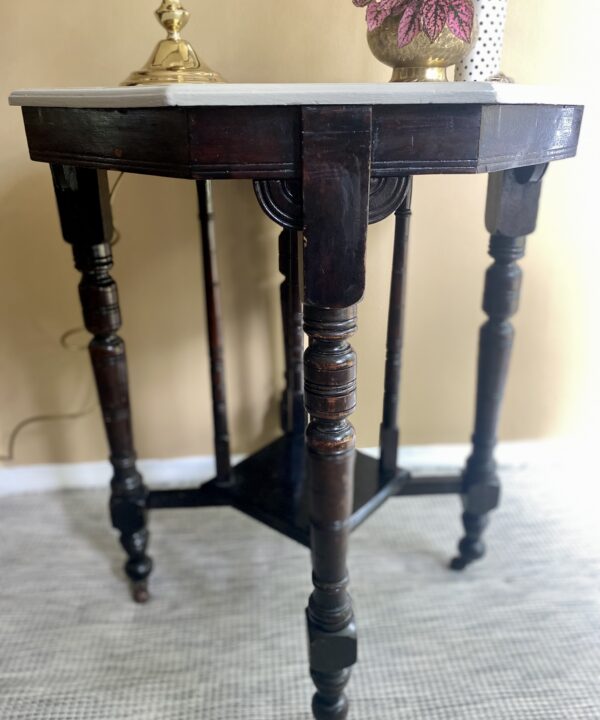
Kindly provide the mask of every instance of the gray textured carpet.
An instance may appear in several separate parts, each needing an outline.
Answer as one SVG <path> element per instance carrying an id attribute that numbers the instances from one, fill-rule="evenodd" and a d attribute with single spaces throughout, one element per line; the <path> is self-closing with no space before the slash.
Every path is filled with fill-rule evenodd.
<path id="1" fill-rule="evenodd" d="M 302 548 L 230 509 L 183 510 L 155 513 L 152 518 L 152 553 L 156 561 L 152 604 L 138 608 L 129 601 L 120 573 L 122 556 L 106 519 L 106 492 L 76 491 L 0 498 L 0 718 L 8 720 L 308 720 L 312 687 L 306 671 L 303 610 L 310 589 L 308 553 Z M 581 519 L 575 504 L 562 502 L 556 487 L 560 478 L 547 470 L 513 470 L 508 474 L 503 505 L 488 533 L 490 552 L 487 560 L 460 576 L 444 568 L 459 535 L 459 507 L 455 498 L 393 500 L 353 536 L 350 570 L 360 634 L 360 660 L 349 688 L 355 720 L 501 720 L 600 719 L 600 542 L 589 513 Z"/>

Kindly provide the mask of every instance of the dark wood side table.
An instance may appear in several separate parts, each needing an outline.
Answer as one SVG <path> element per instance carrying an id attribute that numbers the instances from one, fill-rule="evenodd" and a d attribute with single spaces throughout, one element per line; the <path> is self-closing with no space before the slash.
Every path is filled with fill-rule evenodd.
<path id="1" fill-rule="evenodd" d="M 149 509 L 219 505 L 232 506 L 311 548 L 314 588 L 307 611 L 311 675 L 317 687 L 312 709 L 317 720 L 345 719 L 349 708 L 344 691 L 357 656 L 356 632 L 347 584 L 346 556 L 349 534 L 390 496 L 454 493 L 463 495 L 465 535 L 452 566 L 459 570 L 483 555 L 482 531 L 499 500 L 499 481 L 493 456 L 499 415 L 514 333 L 510 320 L 518 306 L 521 275 L 517 262 L 525 253 L 525 237 L 534 230 L 543 175 L 549 162 L 575 155 L 583 110 L 578 104 L 564 104 L 540 89 L 483 84 L 391 85 L 172 86 L 149 88 L 20 91 L 11 95 L 11 102 L 22 107 L 31 158 L 51 165 L 64 238 L 72 246 L 75 263 L 82 276 L 79 291 L 86 327 L 93 336 L 90 349 L 113 465 L 111 516 L 128 557 L 125 567 L 137 600 L 145 600 L 152 563 L 147 553 Z M 125 348 L 118 334 L 121 318 L 116 285 L 110 275 L 112 230 L 106 170 L 196 179 L 199 199 L 211 359 L 217 478 L 195 490 L 149 491 L 137 470 L 131 423 Z M 461 476 L 414 478 L 396 466 L 398 404 L 406 249 L 410 211 L 411 176 L 418 174 L 491 172 L 486 219 L 493 262 L 486 276 L 484 308 L 489 318 L 481 329 L 474 449 Z M 282 406 L 283 436 L 232 469 L 229 457 L 219 303 L 211 216 L 210 179 L 252 178 L 260 205 L 281 227 L 280 252 L 287 383 Z M 356 356 L 348 341 L 356 330 L 357 306 L 364 292 L 367 226 L 395 212 L 397 217 L 388 327 L 384 409 L 380 461 L 355 452 L 355 434 L 349 418 L 355 408 Z M 310 341 L 303 352 L 302 322 Z"/>

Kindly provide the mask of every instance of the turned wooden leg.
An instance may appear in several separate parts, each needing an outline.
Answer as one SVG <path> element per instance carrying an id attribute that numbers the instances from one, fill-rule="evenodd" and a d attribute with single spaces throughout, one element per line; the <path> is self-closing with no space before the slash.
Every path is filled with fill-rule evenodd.
<path id="1" fill-rule="evenodd" d="M 113 233 L 106 173 L 66 166 L 51 166 L 64 239 L 72 246 L 76 269 L 81 273 L 79 292 L 85 325 L 93 336 L 89 348 L 114 471 L 111 487 L 110 508 L 113 526 L 120 532 L 121 544 L 129 556 L 124 569 L 132 584 L 134 600 L 144 603 L 148 598 L 147 579 L 152 569 L 152 561 L 146 552 L 149 537 L 147 527 L 147 490 L 137 469 L 132 432 L 125 347 L 123 340 L 117 334 L 121 321 L 117 287 L 109 272 L 113 263 L 110 243 Z"/>
<path id="2" fill-rule="evenodd" d="M 305 329 L 309 337 L 309 346 L 305 355 L 305 385 L 306 407 L 311 419 L 307 433 L 313 579 L 314 588 L 307 611 L 311 676 L 317 688 L 313 701 L 313 712 L 316 720 L 341 720 L 347 716 L 348 703 L 344 690 L 350 675 L 350 668 L 357 660 L 357 641 L 351 601 L 347 591 L 348 579 L 346 561 L 349 533 L 348 523 L 352 508 L 355 449 L 355 432 L 348 418 L 356 405 L 356 356 L 347 340 L 354 334 L 356 327 L 356 306 L 340 309 L 329 309 L 307 306 L 305 310 Z"/>
<path id="3" fill-rule="evenodd" d="M 406 266 L 411 212 L 412 178 L 410 178 L 405 199 L 396 212 L 396 221 L 388 319 L 383 410 L 383 415 L 380 431 L 380 463 L 381 471 L 384 476 L 395 475 L 397 468 L 397 451 L 399 442 L 398 413 L 404 327 L 404 318 L 406 283 Z"/>
<path id="4" fill-rule="evenodd" d="M 197 190 L 201 231 L 201 239 L 207 328 L 209 344 L 215 455 L 218 481 L 227 480 L 231 469 L 228 425 L 227 418 L 226 393 L 220 295 L 214 227 L 211 181 L 197 181 Z"/>
<path id="5" fill-rule="evenodd" d="M 284 229 L 279 236 L 279 268 L 284 277 L 280 290 L 285 360 L 285 388 L 282 395 L 281 408 L 281 424 L 283 432 L 298 435 L 304 434 L 306 422 L 303 391 L 303 356 L 304 350 L 302 320 L 302 308 L 299 272 L 298 231 L 291 229 Z"/>
<path id="6" fill-rule="evenodd" d="M 356 305 L 364 294 L 366 238 L 369 210 L 372 133 L 372 110 L 360 107 L 315 107 L 302 108 L 302 148 L 303 166 L 302 189 L 304 228 L 303 268 L 304 286 L 304 327 L 310 342 L 305 354 L 305 401 L 310 420 L 306 435 L 308 463 L 313 579 L 314 588 L 307 611 L 310 669 L 317 691 L 313 699 L 313 714 L 317 720 L 343 720 L 348 715 L 348 701 L 344 692 L 350 676 L 350 669 L 357 660 L 357 638 L 351 601 L 347 591 L 348 580 L 346 562 L 353 494 L 355 451 L 355 434 L 349 418 L 356 405 L 356 357 L 348 342 L 356 329 Z"/>
<path id="7" fill-rule="evenodd" d="M 480 335 L 476 414 L 472 453 L 467 462 L 463 477 L 463 520 L 465 535 L 459 544 L 459 555 L 451 563 L 452 569 L 461 570 L 485 554 L 485 546 L 481 538 L 489 520 L 489 513 L 499 505 L 500 485 L 494 454 L 501 408 L 514 338 L 514 329 L 509 319 L 518 311 L 522 273 L 516 262 L 525 255 L 526 236 L 535 229 L 544 165 L 490 174 L 486 218 L 486 223 L 491 235 L 489 253 L 495 261 L 486 273 L 483 307 L 489 319 L 481 328 Z"/>

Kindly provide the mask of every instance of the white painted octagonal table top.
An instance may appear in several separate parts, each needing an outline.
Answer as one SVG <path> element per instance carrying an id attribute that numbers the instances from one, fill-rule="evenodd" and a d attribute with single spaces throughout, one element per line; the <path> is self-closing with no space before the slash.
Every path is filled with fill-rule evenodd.
<path id="1" fill-rule="evenodd" d="M 583 104 L 581 91 L 553 87 L 481 82 L 459 82 L 437 83 L 308 84 L 178 84 L 126 87 L 107 87 L 17 90 L 10 95 L 9 104 L 17 106 L 91 108 L 136 108 L 159 107 L 334 105 L 409 105 L 432 104 L 520 104 L 575 105 Z"/>

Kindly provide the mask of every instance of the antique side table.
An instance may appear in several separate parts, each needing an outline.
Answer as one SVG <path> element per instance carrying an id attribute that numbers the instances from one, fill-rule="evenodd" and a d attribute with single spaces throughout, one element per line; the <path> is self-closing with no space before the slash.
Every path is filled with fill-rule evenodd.
<path id="1" fill-rule="evenodd" d="M 443 493 L 462 494 L 465 533 L 452 567 L 459 570 L 483 555 L 482 531 L 499 500 L 499 482 L 493 457 L 500 407 L 514 334 L 510 321 L 518 306 L 521 275 L 517 262 L 525 253 L 525 236 L 534 231 L 543 175 L 549 162 L 575 155 L 583 108 L 543 89 L 481 83 L 415 85 L 283 85 L 167 86 L 105 89 L 18 91 L 11 96 L 12 104 L 22 106 L 31 159 L 50 163 L 64 238 L 71 245 L 81 278 L 79 290 L 86 327 L 92 335 L 90 351 L 113 464 L 111 516 L 128 557 L 125 567 L 138 601 L 147 599 L 146 582 L 153 566 L 147 550 L 149 509 L 219 505 L 232 506 L 311 548 L 314 588 L 307 610 L 310 669 L 316 688 L 312 709 L 317 720 L 346 718 L 349 706 L 344 691 L 357 656 L 356 632 L 347 583 L 346 557 L 349 534 L 390 496 Z M 195 179 L 198 188 L 210 352 L 217 478 L 195 490 L 149 491 L 138 472 L 132 434 L 124 343 L 117 334 L 121 320 L 116 284 L 110 276 L 112 229 L 106 170 Z M 406 257 L 412 176 L 419 173 L 490 173 L 486 219 L 493 262 L 486 276 L 484 306 L 488 319 L 481 329 L 474 448 L 463 473 L 452 477 L 415 477 L 396 467 L 398 399 Z M 283 436 L 234 467 L 230 465 L 223 373 L 223 359 L 209 180 L 230 178 L 252 178 L 260 206 L 281 226 L 280 257 L 287 382 L 282 404 Z M 367 225 L 396 212 L 380 460 L 355 452 L 355 434 L 349 418 L 355 408 L 356 357 L 348 341 L 356 329 L 357 305 L 364 292 Z M 302 322 L 310 341 L 303 351 Z"/>

